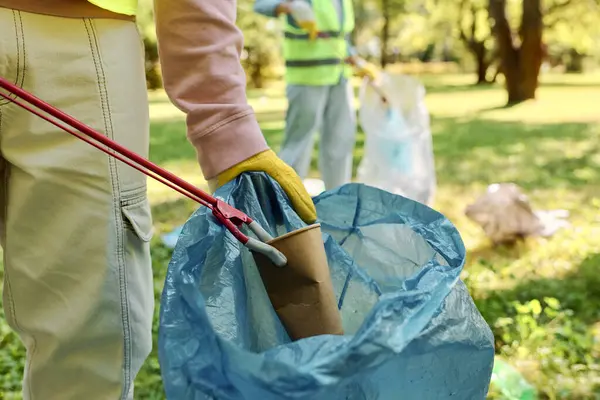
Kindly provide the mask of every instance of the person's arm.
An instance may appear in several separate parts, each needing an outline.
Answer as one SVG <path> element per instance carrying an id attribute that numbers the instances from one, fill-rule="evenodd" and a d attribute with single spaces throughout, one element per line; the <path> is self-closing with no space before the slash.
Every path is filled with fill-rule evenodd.
<path id="1" fill-rule="evenodd" d="M 189 139 L 196 149 L 200 165 L 207 181 L 220 173 L 268 148 L 252 109 L 247 103 L 246 92 L 246 77 L 240 61 L 240 54 L 243 44 L 242 32 L 235 26 L 236 2 L 232 0 L 154 0 L 159 53 L 165 89 L 171 101 L 187 115 L 187 130 Z"/>

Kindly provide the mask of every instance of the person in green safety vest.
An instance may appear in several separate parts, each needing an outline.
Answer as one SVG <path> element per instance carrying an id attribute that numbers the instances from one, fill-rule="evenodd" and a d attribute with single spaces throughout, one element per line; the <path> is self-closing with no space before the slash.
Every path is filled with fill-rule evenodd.
<path id="1" fill-rule="evenodd" d="M 349 39 L 355 25 L 352 0 L 255 0 L 254 11 L 269 17 L 282 17 L 284 25 L 283 55 L 285 60 L 286 95 L 288 100 L 284 141 L 279 156 L 294 169 L 304 179 L 309 171 L 316 132 L 320 131 L 319 167 L 326 189 L 331 189 L 350 182 L 352 175 L 352 162 L 356 131 L 356 119 L 353 105 L 354 95 L 349 79 L 354 68 L 360 77 L 377 78 L 377 72 L 374 66 L 359 58 Z"/>
<path id="2" fill-rule="evenodd" d="M 28 112 L 2 99 L 0 103 L 0 210 L 0 242 L 4 251 L 4 276 L 3 305 L 7 321 L 24 342 L 27 351 L 22 389 L 24 400 L 133 400 L 133 383 L 151 349 L 154 308 L 154 289 L 150 252 L 153 225 L 147 196 L 145 176 Z M 143 156 L 148 156 L 149 116 L 144 65 L 144 51 L 135 21 L 138 0 L 0 0 L 0 75 Z M 236 3 L 228 0 L 154 0 L 163 81 L 169 98 L 187 114 L 187 137 L 196 149 L 201 170 L 213 189 L 247 171 L 264 171 L 276 180 L 286 192 L 299 216 L 309 224 L 317 219 L 314 205 L 296 173 L 269 149 L 245 95 L 246 78 L 240 60 L 243 36 L 235 25 Z"/>

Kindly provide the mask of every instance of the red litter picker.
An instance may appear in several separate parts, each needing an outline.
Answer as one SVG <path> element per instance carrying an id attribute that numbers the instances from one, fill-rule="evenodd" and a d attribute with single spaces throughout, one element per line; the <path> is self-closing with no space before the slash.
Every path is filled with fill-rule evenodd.
<path id="1" fill-rule="evenodd" d="M 273 240 L 272 236 L 250 217 L 221 200 L 210 195 L 191 184 L 126 148 L 81 122 L 15 85 L 4 78 L 0 76 L 0 87 L 14 96 L 0 92 L 1 97 L 21 107 L 115 158 L 197 202 L 211 209 L 215 218 L 227 228 L 232 235 L 253 252 L 263 254 L 277 266 L 282 267 L 287 264 L 287 260 L 283 253 L 266 243 Z M 259 240 L 247 236 L 239 230 L 245 223 Z"/>
<path id="2" fill-rule="evenodd" d="M 275 238 L 248 216 L 223 201 L 212 196 L 119 144 L 5 79 L 0 76 L 0 88 L 4 89 L 8 94 L 0 90 L 0 98 L 6 99 L 89 144 L 204 206 L 208 207 L 216 219 L 238 240 L 251 251 L 270 300 L 276 312 L 292 339 L 297 339 L 324 334 L 343 334 L 342 322 L 333 288 L 319 224 L 314 224 Z M 244 234 L 240 229 L 245 224 L 256 236 L 258 240 Z"/>

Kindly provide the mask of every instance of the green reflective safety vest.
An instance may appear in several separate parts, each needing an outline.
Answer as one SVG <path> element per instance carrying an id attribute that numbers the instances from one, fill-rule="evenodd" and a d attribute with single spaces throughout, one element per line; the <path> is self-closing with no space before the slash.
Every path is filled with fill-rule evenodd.
<path id="1" fill-rule="evenodd" d="M 127 15 L 135 15 L 137 12 L 137 0 L 87 0 L 91 3 L 99 7 L 115 13 Z"/>
<path id="2" fill-rule="evenodd" d="M 342 3 L 341 18 L 332 1 L 338 0 L 309 0 L 312 5 L 319 34 L 315 40 L 311 41 L 307 32 L 300 28 L 296 22 L 290 15 L 286 16 L 284 35 L 283 52 L 286 65 L 285 80 L 289 84 L 321 86 L 337 84 L 342 76 L 348 77 L 352 76 L 352 68 L 344 62 L 348 55 L 348 39 L 355 26 L 355 19 L 352 0 L 340 0 Z"/>

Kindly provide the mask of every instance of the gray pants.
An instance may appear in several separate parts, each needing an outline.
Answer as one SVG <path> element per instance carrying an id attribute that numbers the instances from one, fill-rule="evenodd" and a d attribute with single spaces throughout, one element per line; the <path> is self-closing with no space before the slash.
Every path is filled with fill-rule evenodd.
<path id="1" fill-rule="evenodd" d="M 320 132 L 319 168 L 326 187 L 329 190 L 350 182 L 352 175 L 352 163 L 356 132 L 356 119 L 353 103 L 354 97 L 351 84 L 346 79 L 342 79 L 338 84 L 330 86 L 320 86 L 288 85 L 286 92 L 289 104 L 286 116 L 285 138 L 280 154 L 280 158 L 295 169 L 301 178 L 305 178 L 309 172 L 316 131 Z"/>

